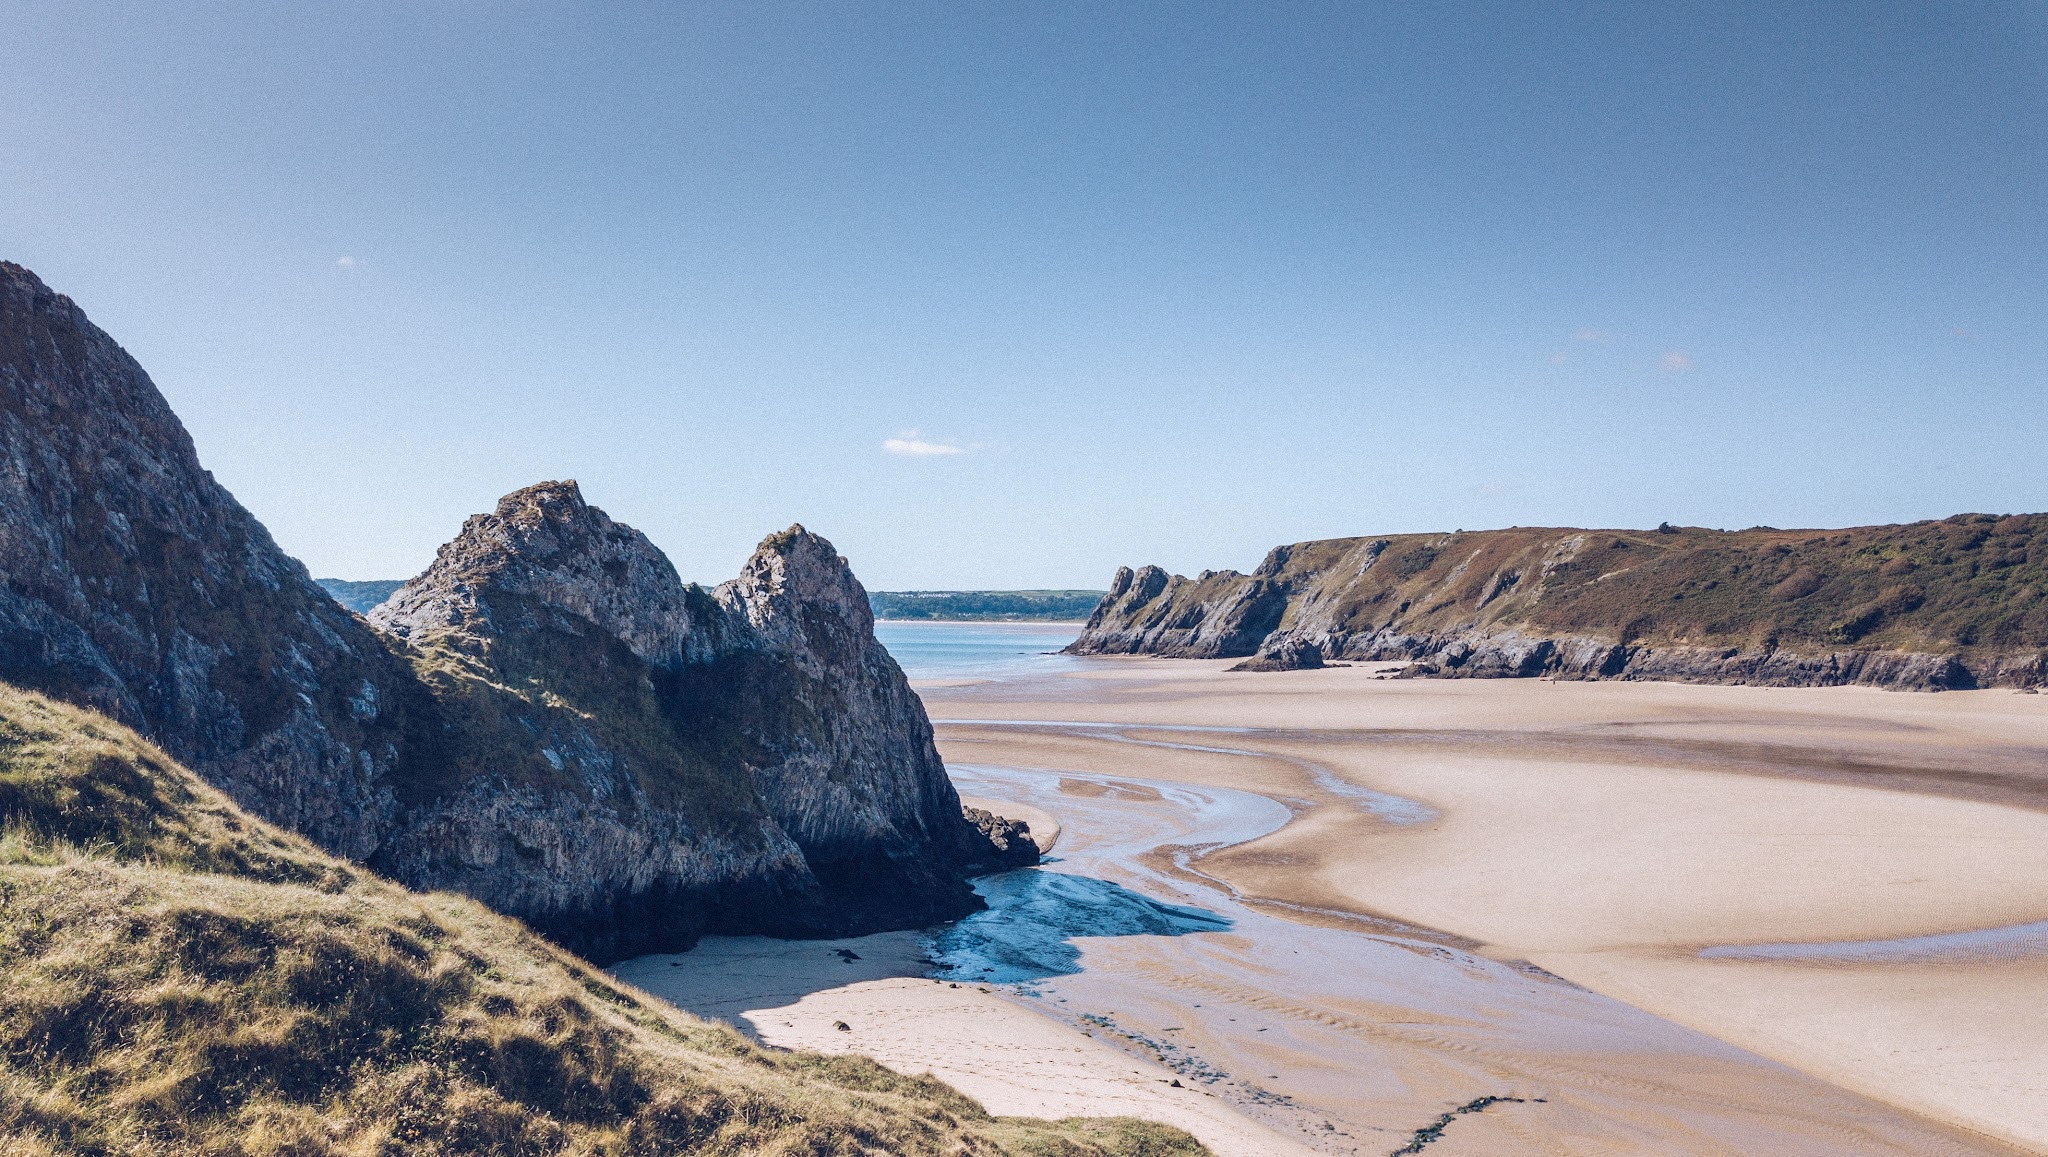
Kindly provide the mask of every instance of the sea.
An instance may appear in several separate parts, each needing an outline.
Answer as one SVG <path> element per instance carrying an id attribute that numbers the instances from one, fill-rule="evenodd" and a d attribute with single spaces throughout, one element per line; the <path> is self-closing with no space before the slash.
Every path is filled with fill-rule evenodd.
<path id="1" fill-rule="evenodd" d="M 912 680 L 949 679 L 1002 679 L 1051 674 L 1078 666 L 1081 660 L 1058 653 L 1081 634 L 1081 622 L 960 622 L 909 620 L 886 620 L 875 622 L 876 635 Z"/>

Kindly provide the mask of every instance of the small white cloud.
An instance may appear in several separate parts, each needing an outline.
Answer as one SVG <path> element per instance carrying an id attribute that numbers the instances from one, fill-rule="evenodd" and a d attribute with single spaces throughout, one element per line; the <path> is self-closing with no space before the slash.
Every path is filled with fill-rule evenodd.
<path id="1" fill-rule="evenodd" d="M 1659 368 L 1665 372 L 1676 373 L 1685 372 L 1694 368 L 1694 360 L 1687 354 L 1676 349 L 1665 353 L 1659 360 Z"/>
<path id="2" fill-rule="evenodd" d="M 336 262 L 337 267 L 347 269 L 356 267 L 358 263 L 354 257 L 345 255 L 338 258 Z"/>
<path id="3" fill-rule="evenodd" d="M 1573 335 L 1574 340 L 1590 343 L 1605 343 L 1613 340 L 1614 334 L 1609 331 L 1592 328 L 1583 328 L 1576 331 Z"/>
<path id="4" fill-rule="evenodd" d="M 1568 363 L 1569 357 L 1561 352 L 1553 353 L 1548 356 L 1548 362 L 1552 365 L 1563 365 Z"/>
<path id="5" fill-rule="evenodd" d="M 882 447 L 885 452 L 893 455 L 915 457 L 925 457 L 959 455 L 966 452 L 963 447 L 922 439 L 917 430 L 908 430 L 895 437 L 884 440 Z"/>

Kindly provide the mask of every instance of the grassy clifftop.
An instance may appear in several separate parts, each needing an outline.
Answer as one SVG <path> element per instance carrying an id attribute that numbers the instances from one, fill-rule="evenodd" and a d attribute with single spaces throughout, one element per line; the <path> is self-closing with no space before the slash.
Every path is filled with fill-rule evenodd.
<path id="1" fill-rule="evenodd" d="M 1337 540 L 1294 547 L 1277 571 L 1306 578 L 1329 599 L 1321 612 L 1354 628 L 1391 620 L 1435 627 L 1487 616 L 1557 632 L 1610 637 L 1619 642 L 1876 648 L 1937 653 L 2048 648 L 2048 515 L 1963 515 L 1941 521 L 1824 531 L 1666 529 L 1662 532 L 1522 529 L 1383 539 L 1377 564 L 1338 591 L 1331 566 L 1369 540 Z"/>
<path id="2" fill-rule="evenodd" d="M 660 1007 L 479 904 L 453 895 L 411 893 L 256 819 L 127 730 L 103 717 L 0 685 L 0 1023 L 0 1150 L 11 1154 L 262 1155 L 807 1153 L 1173 1154 L 1202 1152 L 1184 1133 L 1124 1119 L 1053 1123 L 990 1117 L 971 1101 L 932 1079 L 901 1077 L 863 1059 L 762 1051 L 734 1032 Z"/>
<path id="3" fill-rule="evenodd" d="M 1659 528 L 1653 531 L 1535 528 L 1318 540 L 1276 548 L 1252 575 L 1209 571 L 1191 580 L 1150 568 L 1123 572 L 1073 648 L 1076 652 L 1222 657 L 1260 653 L 1253 666 L 1299 666 L 1305 659 L 1412 660 L 1418 673 L 1648 678 L 1808 685 L 1848 682 L 1930 687 L 2032 685 L 2048 680 L 2048 515 L 1963 515 L 1937 521 L 1833 530 Z"/>

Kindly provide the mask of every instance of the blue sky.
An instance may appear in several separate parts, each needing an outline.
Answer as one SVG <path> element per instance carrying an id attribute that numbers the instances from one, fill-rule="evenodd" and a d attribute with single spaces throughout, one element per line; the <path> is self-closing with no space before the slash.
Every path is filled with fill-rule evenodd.
<path id="1" fill-rule="evenodd" d="M 500 493 L 543 478 L 577 477 L 592 501 L 648 532 L 692 579 L 729 577 L 761 534 L 799 520 L 836 541 L 872 588 L 1102 586 L 1117 563 L 1249 568 L 1270 545 L 1312 537 L 1517 524 L 1819 526 L 2048 508 L 2048 4 L 1921 4 L 850 3 L 162 5 L 0 3 L 9 66 L 0 72 L 0 255 L 33 267 L 136 353 L 189 425 L 210 468 L 318 575 L 402 577 Z"/>

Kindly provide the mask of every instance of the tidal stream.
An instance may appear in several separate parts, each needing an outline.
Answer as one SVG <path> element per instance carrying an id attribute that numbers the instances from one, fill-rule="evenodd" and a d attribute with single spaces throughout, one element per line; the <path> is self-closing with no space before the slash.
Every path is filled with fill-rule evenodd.
<path id="1" fill-rule="evenodd" d="M 934 975 L 998 986 L 1045 1013 L 1166 1067 L 1184 1081 L 1327 1153 L 1385 1154 L 1442 1142 L 1441 1152 L 1963 1152 L 1933 1132 L 1907 1150 L 1872 1141 L 1868 1102 L 1525 965 L 1465 952 L 1422 930 L 1277 918 L 1200 871 L 1204 854 L 1270 833 L 1291 821 L 1290 807 L 1252 792 L 1123 776 L 977 764 L 948 765 L 962 793 L 1035 807 L 1060 817 L 1064 833 L 1045 866 L 979 880 L 990 909 L 933 934 Z M 1394 830 L 1436 818 L 1431 808 L 1345 783 L 1335 803 L 1371 814 Z M 1141 736 L 1166 728 L 1043 723 L 1110 741 L 1181 746 Z M 1201 751 L 1251 756 L 1263 753 L 1202 744 Z M 1783 1097 L 1756 1094 L 1782 1080 Z"/>

